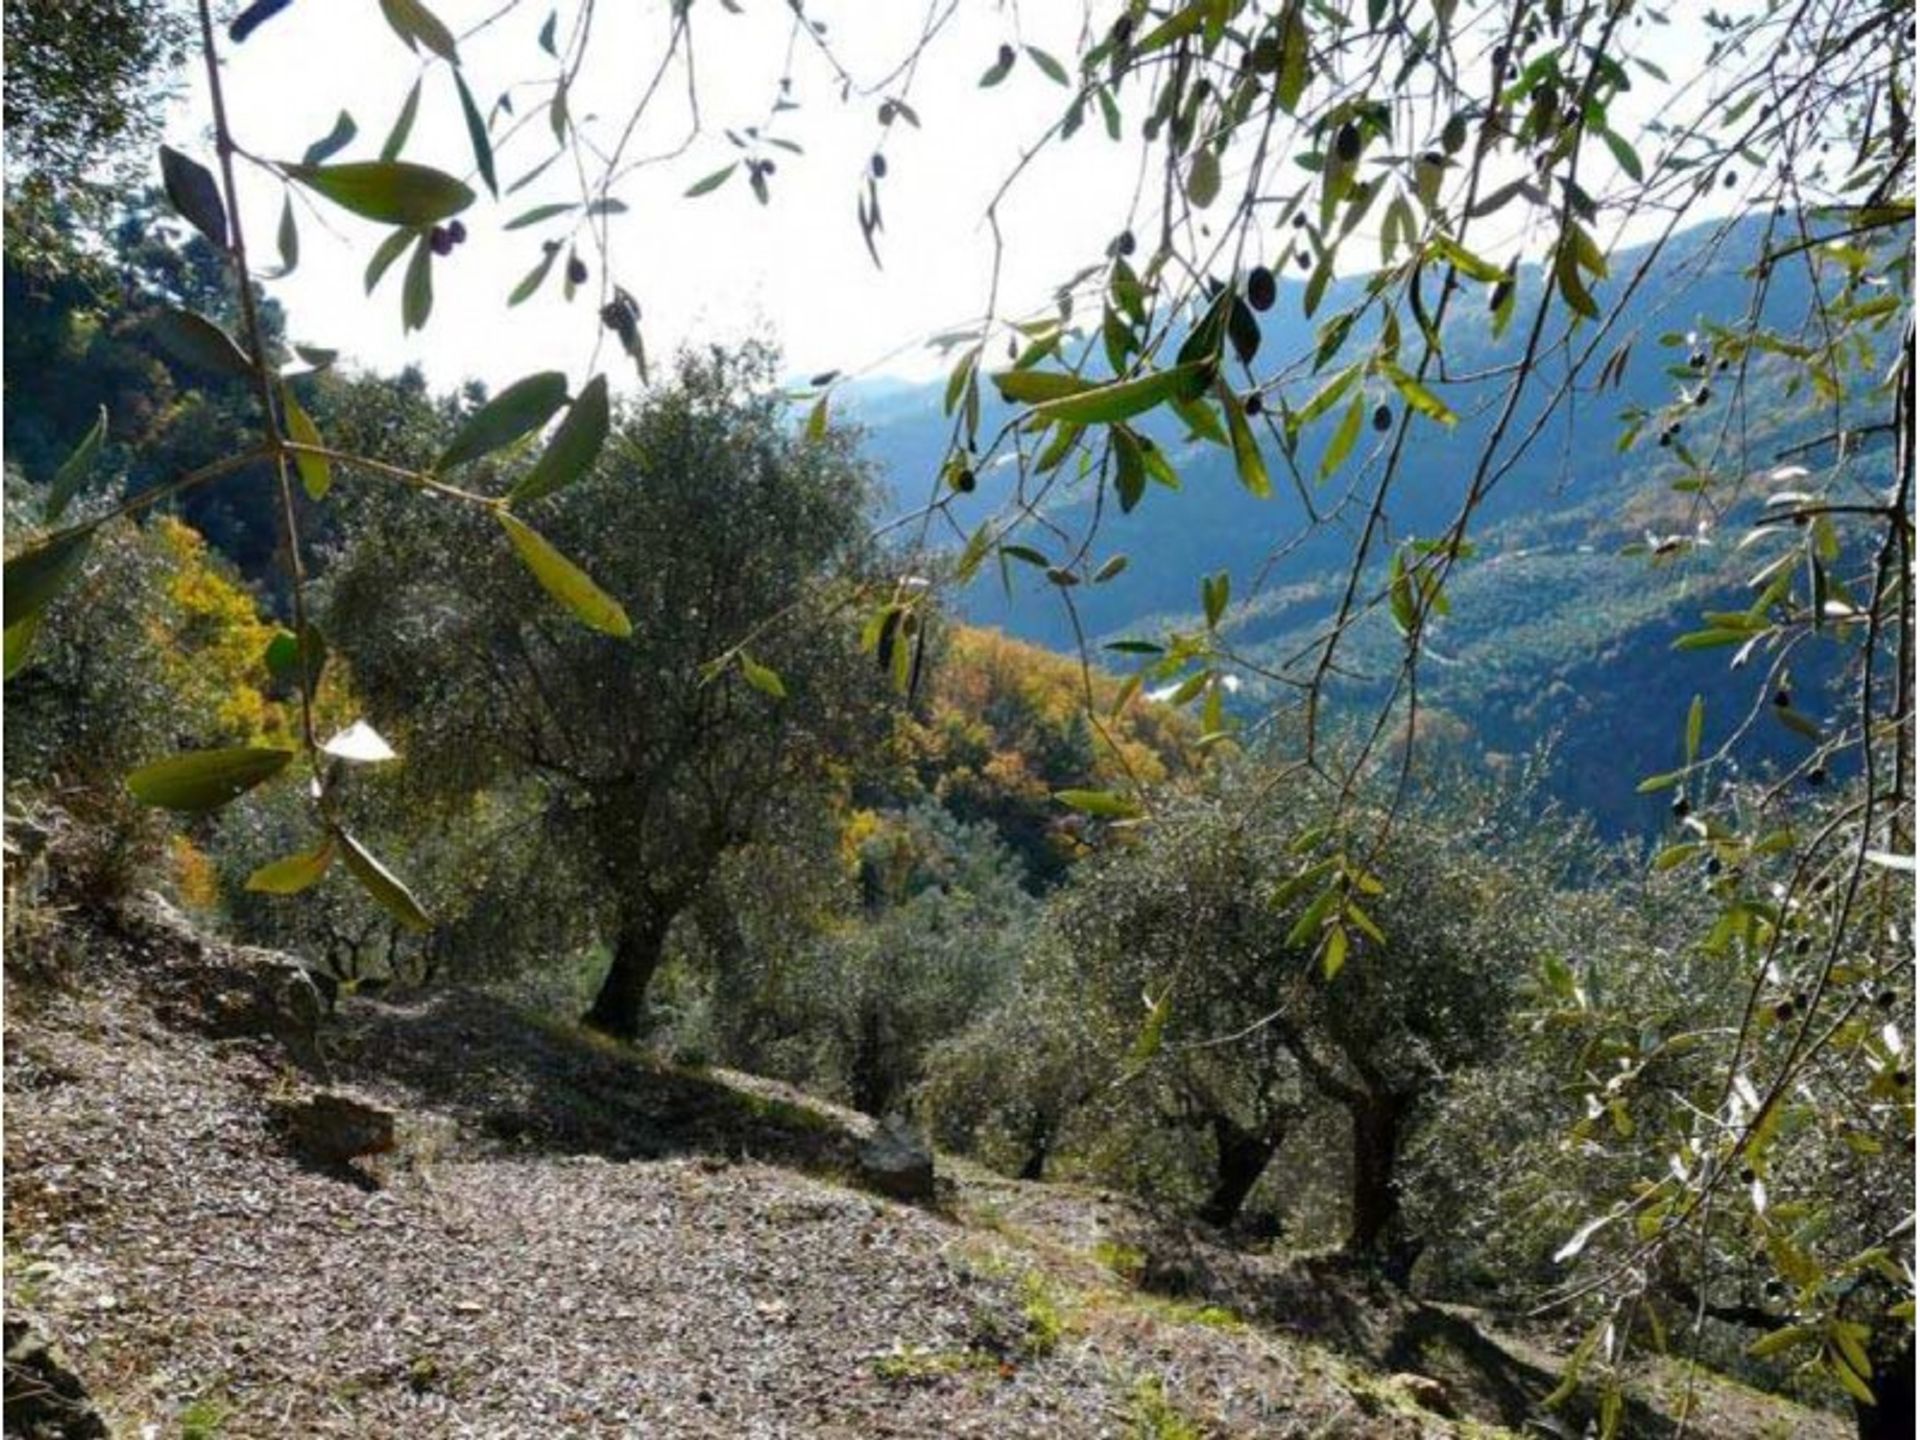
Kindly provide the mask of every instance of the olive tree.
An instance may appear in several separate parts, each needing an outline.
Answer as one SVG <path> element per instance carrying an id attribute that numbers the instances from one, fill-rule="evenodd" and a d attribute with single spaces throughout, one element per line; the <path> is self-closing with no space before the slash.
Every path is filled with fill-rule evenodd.
<path id="1" fill-rule="evenodd" d="M 765 626 L 858 564 L 866 480 L 844 436 L 797 437 L 784 425 L 766 351 L 682 356 L 674 377 L 622 417 L 593 473 L 542 505 L 542 530 L 587 560 L 627 617 L 610 635 L 570 622 L 513 559 L 480 542 L 482 520 L 463 507 L 374 502 L 357 513 L 327 586 L 327 622 L 377 723 L 403 739 L 415 783 L 442 794 L 471 795 L 506 781 L 533 778 L 541 863 L 572 872 L 591 897 L 588 925 L 608 941 L 612 962 L 587 1019 L 617 1036 L 637 1034 L 647 991 L 673 923 L 703 891 L 721 855 L 756 838 L 775 806 L 828 781 L 835 757 L 868 741 L 882 711 L 883 688 L 847 625 Z M 718 670 L 710 662 L 736 652 L 741 663 Z"/>
<path id="2" fill-rule="evenodd" d="M 1155 1083 L 1172 1118 L 1192 1118 L 1214 1136 L 1218 1170 L 1204 1211 L 1217 1222 L 1231 1218 L 1309 1104 L 1331 1104 L 1345 1113 L 1350 1130 L 1348 1241 L 1353 1250 L 1390 1257 L 1401 1250 L 1398 1161 L 1421 1106 L 1496 1036 L 1530 947 L 1523 883 L 1491 862 L 1469 854 L 1440 822 L 1410 821 L 1373 854 L 1307 824 L 1311 795 L 1256 771 L 1209 794 L 1165 799 L 1152 829 L 1078 873 L 1061 896 L 1057 919 L 1079 984 L 1137 1037 L 1134 1064 Z M 1346 939 L 1330 950 L 1321 940 L 1318 882 L 1335 870 Z"/>

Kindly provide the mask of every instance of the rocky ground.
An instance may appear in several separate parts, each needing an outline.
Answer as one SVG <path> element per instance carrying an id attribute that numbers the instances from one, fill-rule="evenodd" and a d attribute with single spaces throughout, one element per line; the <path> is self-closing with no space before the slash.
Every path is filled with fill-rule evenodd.
<path id="1" fill-rule="evenodd" d="M 213 1436 L 1425 1436 L 1497 1434 L 1526 1427 L 1556 1380 L 1550 1355 L 1490 1333 L 1479 1317 L 1407 1301 L 1334 1263 L 1238 1255 L 1094 1191 L 1008 1181 L 944 1160 L 935 1197 L 905 1204 L 861 1188 L 863 1120 L 766 1082 L 719 1072 L 688 1073 L 473 992 L 393 1004 L 348 999 L 311 1034 L 308 998 L 270 956 L 205 943 L 161 907 L 70 937 L 61 984 L 10 975 L 5 1050 L 7 1434 L 58 1407 L 48 1387 L 79 1382 L 110 1434 Z M 1716 1380 L 1699 1380 L 1692 1433 L 1720 1437 L 1845 1435 L 1839 1421 Z M 288 1120 L 315 1090 L 350 1095 L 393 1116 L 393 1149 L 342 1163 Z M 1688 1382 L 1675 1367 L 1645 1372 L 1632 1389 L 1629 1429 L 1665 1434 Z M 1578 1434 L 1580 1401 L 1550 1424 Z M 346 1148 L 381 1145 L 383 1121 Z"/>

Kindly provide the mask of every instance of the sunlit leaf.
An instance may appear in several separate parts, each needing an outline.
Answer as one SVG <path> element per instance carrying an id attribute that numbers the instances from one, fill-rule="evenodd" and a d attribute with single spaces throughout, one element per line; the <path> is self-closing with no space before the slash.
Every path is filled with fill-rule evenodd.
<path id="1" fill-rule="evenodd" d="M 1122 422 L 1175 398 L 1191 398 L 1205 388 L 1213 367 L 1205 362 L 1197 362 L 1046 401 L 1036 406 L 1033 413 L 1048 420 L 1088 424 Z"/>
<path id="2" fill-rule="evenodd" d="M 314 422 L 300 405 L 290 385 L 281 385 L 282 405 L 285 417 L 288 439 L 299 445 L 321 447 L 323 442 Z M 294 460 L 304 488 L 310 499 L 317 501 L 324 499 L 332 486 L 332 471 L 327 457 L 295 450 Z"/>
<path id="3" fill-rule="evenodd" d="M 313 851 L 294 854 L 258 867 L 246 878 L 245 889 L 250 892 L 283 895 L 297 894 L 310 888 L 324 877 L 330 867 L 336 852 L 335 842 L 329 837 Z"/>
<path id="4" fill-rule="evenodd" d="M 292 164 L 284 167 L 289 177 L 355 214 L 382 223 L 411 227 L 435 224 L 468 208 L 475 200 L 474 192 L 458 179 L 430 167 L 397 159 L 318 166 Z"/>
<path id="5" fill-rule="evenodd" d="M 367 893 L 405 927 L 417 931 L 429 930 L 433 922 L 406 886 L 345 830 L 336 832 L 342 849 L 342 858 Z"/>
<path id="6" fill-rule="evenodd" d="M 743 649 L 738 656 L 742 675 L 750 686 L 776 699 L 785 699 L 787 692 L 782 679 L 773 669 L 758 662 Z"/>
<path id="7" fill-rule="evenodd" d="M 29 662 L 33 646 L 44 618 L 44 613 L 34 613 L 6 626 L 4 633 L 4 679 L 11 680 Z"/>
<path id="8" fill-rule="evenodd" d="M 363 719 L 359 719 L 330 737 L 319 747 L 326 754 L 357 763 L 383 763 L 397 758 L 396 753 L 382 736 Z"/>
<path id="9" fill-rule="evenodd" d="M 622 607 L 546 540 L 506 510 L 496 510 L 496 517 L 504 528 L 517 553 L 543 588 L 589 627 L 620 638 L 631 636 L 632 626 Z"/>
<path id="10" fill-rule="evenodd" d="M 219 808 L 281 772 L 293 757 L 293 750 L 267 747 L 235 747 L 189 752 L 141 767 L 128 776 L 128 787 L 143 803 L 176 811 L 199 813 Z"/>

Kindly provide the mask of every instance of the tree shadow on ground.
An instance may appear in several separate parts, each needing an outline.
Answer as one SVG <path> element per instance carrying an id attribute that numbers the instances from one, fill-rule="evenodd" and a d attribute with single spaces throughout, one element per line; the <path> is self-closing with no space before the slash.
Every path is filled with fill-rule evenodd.
<path id="1" fill-rule="evenodd" d="M 1550 1411 L 1544 1403 L 1561 1382 L 1552 1358 L 1503 1341 L 1467 1315 L 1417 1299 L 1387 1282 L 1376 1268 L 1341 1252 L 1282 1256 L 1237 1250 L 1192 1224 L 1163 1222 L 1151 1232 L 1129 1236 L 1146 1256 L 1139 1283 L 1146 1289 L 1173 1297 L 1221 1305 L 1258 1324 L 1330 1346 L 1385 1374 L 1412 1372 L 1441 1382 L 1458 1414 L 1530 1434 L 1581 1434 L 1597 1412 L 1597 1397 L 1584 1388 Z M 1670 1434 L 1674 1420 L 1629 1394 L 1622 1413 L 1622 1435 Z"/>
<path id="2" fill-rule="evenodd" d="M 838 1179 L 853 1171 L 861 1134 L 830 1112 L 770 1093 L 746 1090 L 720 1077 L 669 1065 L 639 1050 L 582 1028 L 536 1017 L 495 996 L 454 990 L 407 1003 L 348 1002 L 324 1037 L 328 1054 L 345 1077 L 395 1088 L 459 1122 L 469 1144 L 501 1154 L 594 1154 L 619 1161 L 691 1156 L 761 1161 Z"/>

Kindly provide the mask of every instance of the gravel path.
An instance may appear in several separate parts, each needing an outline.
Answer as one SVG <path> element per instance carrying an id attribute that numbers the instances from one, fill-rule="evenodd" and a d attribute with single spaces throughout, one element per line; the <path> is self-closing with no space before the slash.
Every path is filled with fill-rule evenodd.
<path id="1" fill-rule="evenodd" d="M 469 993 L 403 1006 L 350 1001 L 326 1033 L 333 1082 L 401 1112 L 402 1150 L 354 1172 L 319 1170 L 295 1159 L 271 1121 L 268 1101 L 313 1084 L 266 1039 L 213 1039 L 188 1021 L 243 953 L 148 939 L 102 942 L 68 990 L 11 989 L 5 1039 L 8 1312 L 33 1315 L 55 1336 L 118 1434 L 233 1436 L 1413 1436 L 1457 1433 L 1395 1384 L 1317 1346 L 1214 1310 L 1141 1296 L 1093 1260 L 1093 1245 L 1139 1217 L 1112 1198 L 959 1172 L 939 1206 L 923 1209 L 872 1197 L 847 1183 L 863 1121 L 761 1080 L 679 1072 Z"/>

